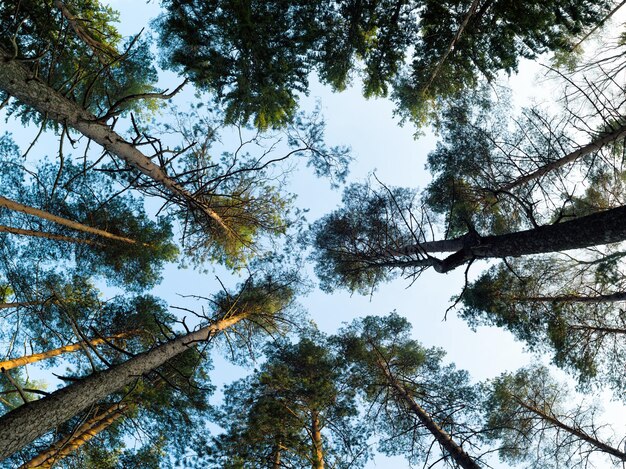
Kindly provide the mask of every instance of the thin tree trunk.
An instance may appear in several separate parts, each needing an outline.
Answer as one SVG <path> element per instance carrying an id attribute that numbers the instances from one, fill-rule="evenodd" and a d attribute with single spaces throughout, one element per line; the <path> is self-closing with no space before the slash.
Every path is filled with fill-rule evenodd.
<path id="1" fill-rule="evenodd" d="M 43 238 L 58 241 L 62 241 L 74 243 L 85 244 L 92 246 L 97 246 L 104 247 L 105 245 L 99 242 L 93 241 L 89 239 L 84 239 L 71 237 L 45 232 L 17 228 L 0 225 L 0 232 L 4 232 L 24 236 Z"/>
<path id="2" fill-rule="evenodd" d="M 4 361 L 0 361 L 0 370 L 2 371 L 33 363 L 60 355 L 64 353 L 69 353 L 79 351 L 84 345 L 80 343 L 76 343 L 43 352 Z M 101 345 L 111 340 L 130 337 L 139 333 L 136 331 L 130 331 L 128 332 L 124 332 L 105 338 L 97 338 L 88 341 L 91 346 Z"/>
<path id="3" fill-rule="evenodd" d="M 616 6 L 600 21 L 582 38 L 570 49 L 570 53 L 574 51 L 592 34 L 598 29 L 603 26 L 605 22 L 609 20 L 614 14 L 626 4 L 626 0 L 624 0 Z"/>
<path id="4" fill-rule="evenodd" d="M 135 240 L 126 237 L 120 236 L 70 220 L 57 216 L 45 211 L 32 207 L 24 205 L 4 197 L 0 196 L 0 207 L 4 207 L 14 211 L 16 211 L 51 221 L 78 231 L 130 244 L 136 244 Z"/>
<path id="5" fill-rule="evenodd" d="M 418 405 L 407 390 L 393 375 L 389 370 L 386 364 L 379 358 L 377 362 L 379 368 L 396 393 L 432 435 L 441 446 L 459 466 L 465 469 L 480 469 L 480 467 L 453 439 L 445 430 L 440 427 L 422 407 Z"/>
<path id="6" fill-rule="evenodd" d="M 118 157 L 164 188 L 180 202 L 203 213 L 229 237 L 237 237 L 220 216 L 204 202 L 167 175 L 163 169 L 91 113 L 65 97 L 48 85 L 34 77 L 32 72 L 25 67 L 8 52 L 0 46 L 0 88 L 23 103 L 32 107 L 48 118 L 61 124 L 70 126 L 100 145 L 108 152 Z"/>
<path id="7" fill-rule="evenodd" d="M 547 414 L 539 409 L 526 403 L 520 399 L 515 398 L 516 402 L 527 410 L 533 413 L 554 426 L 563 430 L 588 443 L 599 450 L 615 457 L 622 461 L 626 461 L 626 453 L 621 451 L 598 440 L 585 432 L 581 429 L 570 426 L 562 422 L 552 415 Z"/>
<path id="8" fill-rule="evenodd" d="M 125 405 L 114 404 L 103 412 L 94 416 L 78 427 L 72 434 L 62 438 L 56 442 L 48 449 L 40 453 L 34 458 L 22 465 L 19 469 L 50 469 L 54 464 L 63 459 L 103 431 L 105 430 L 116 421 L 123 417 L 123 412 L 127 406 Z"/>
<path id="9" fill-rule="evenodd" d="M 538 178 L 550 172 L 576 160 L 584 156 L 602 148 L 606 145 L 618 139 L 626 137 L 626 125 L 622 125 L 615 130 L 566 155 L 559 159 L 543 166 L 532 172 L 500 187 L 498 191 L 508 192 L 518 187 Z"/>
<path id="10" fill-rule="evenodd" d="M 313 469 L 324 469 L 324 462 L 323 445 L 320 424 L 319 415 L 315 410 L 311 414 L 311 435 L 313 446 Z"/>
<path id="11" fill-rule="evenodd" d="M 280 440 L 278 440 L 274 449 L 272 463 L 272 468 L 275 469 L 280 469 L 281 467 L 281 457 L 282 453 L 281 444 Z"/>
<path id="12" fill-rule="evenodd" d="M 7 309 L 14 308 L 31 306 L 35 306 L 44 304 L 48 301 L 46 300 L 41 300 L 41 301 L 19 302 L 0 303 L 0 309 Z"/>
<path id="13" fill-rule="evenodd" d="M 428 81 L 422 90 L 424 94 L 432 84 L 438 75 L 441 68 L 447 57 L 451 54 L 460 38 L 470 19 L 476 11 L 481 0 L 473 0 L 473 1 L 463 21 L 443 56 L 441 57 L 436 66 Z"/>
<path id="14" fill-rule="evenodd" d="M 97 372 L 83 379 L 56 391 L 48 396 L 20 407 L 0 417 L 0 460 L 4 459 L 22 448 L 38 437 L 100 401 L 110 394 L 131 383 L 145 374 L 162 365 L 168 360 L 184 352 L 198 342 L 209 340 L 217 334 L 247 317 L 249 313 L 243 312 L 219 320 L 198 330 L 177 338 L 101 372 Z"/>

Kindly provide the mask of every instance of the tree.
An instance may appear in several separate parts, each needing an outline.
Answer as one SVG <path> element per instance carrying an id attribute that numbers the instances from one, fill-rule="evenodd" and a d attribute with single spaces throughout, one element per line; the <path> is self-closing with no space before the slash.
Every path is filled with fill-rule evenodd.
<path id="1" fill-rule="evenodd" d="M 531 467 L 589 467 L 590 457 L 597 452 L 609 457 L 614 466 L 626 460 L 626 454 L 615 445 L 607 435 L 607 427 L 596 422 L 597 408 L 582 404 L 569 408 L 565 407 L 569 399 L 565 386 L 550 377 L 546 368 L 535 365 L 512 374 L 507 373 L 494 380 L 488 385 L 485 404 L 487 421 L 488 436 L 502 443 L 499 453 L 502 460 L 512 464 L 526 462 Z"/>
<path id="2" fill-rule="evenodd" d="M 147 97 L 157 95 L 154 85 L 157 79 L 148 44 L 137 37 L 125 41 L 113 24 L 118 20 L 118 14 L 111 8 L 103 5 L 97 0 L 56 0 L 43 3 L 31 0 L 0 5 L 0 28 L 3 32 L 0 42 L 0 47 L 10 52 L 10 56 L 21 61 L 35 63 L 37 78 L 68 98 L 98 115 L 111 110 L 118 114 L 128 110 L 139 111 L 143 107 L 148 108 L 155 106 L 147 100 L 137 100 L 138 96 Z M 8 104 L 9 113 L 19 115 L 24 122 L 34 119 L 46 128 L 50 123 L 45 115 L 39 116 L 18 102 Z M 0 92 L 1 103 L 6 106 L 11 96 Z M 59 126 L 64 128 L 65 124 L 60 121 Z"/>
<path id="3" fill-rule="evenodd" d="M 10 233 L 41 238 L 29 241 L 17 239 L 12 248 L 14 252 L 24 253 L 9 256 L 14 260 L 25 255 L 32 257 L 38 252 L 44 258 L 68 259 L 92 275 L 105 277 L 111 283 L 125 284 L 127 288 L 141 289 L 157 284 L 164 263 L 176 259 L 177 249 L 172 240 L 171 223 L 167 217 L 158 217 L 156 221 L 150 220 L 145 212 L 143 201 L 119 189 L 113 181 L 101 172 L 86 171 L 82 165 L 68 158 L 55 163 L 44 160 L 39 163 L 34 171 L 27 170 L 21 157 L 9 137 L 5 136 L 8 145 L 0 147 L 0 158 L 3 168 L 0 172 L 0 181 L 6 188 L 0 206 L 0 222 L 11 227 Z M 49 242 L 45 239 L 65 241 L 71 244 Z M 7 249 L 12 245 L 4 244 Z"/>
<path id="4" fill-rule="evenodd" d="M 472 454 L 478 451 L 480 422 L 476 409 L 478 405 L 478 393 L 469 383 L 469 377 L 466 372 L 441 364 L 444 352 L 436 348 L 426 349 L 409 337 L 411 325 L 403 318 L 394 313 L 386 317 L 369 316 L 355 321 L 341 332 L 335 339 L 343 356 L 348 359 L 350 382 L 362 395 L 371 420 L 381 436 L 381 450 L 392 455 L 403 455 L 413 464 L 427 464 L 431 461 L 443 460 L 454 466 L 469 469 L 479 469 L 479 456 Z M 438 445 L 439 451 L 433 452 L 433 445 Z"/>
<path id="5" fill-rule="evenodd" d="M 218 423 L 227 431 L 213 438 L 208 448 L 202 448 L 204 442 L 200 441 L 200 454 L 206 451 L 210 464 L 222 467 L 311 467 L 318 469 L 326 467 L 361 467 L 367 459 L 365 444 L 366 433 L 356 421 L 357 410 L 352 392 L 342 379 L 341 366 L 337 357 L 332 354 L 321 334 L 317 333 L 303 338 L 297 343 L 277 342 L 266 347 L 267 361 L 252 375 L 225 388 L 225 402 L 219 412 Z"/>
<path id="6" fill-rule="evenodd" d="M 167 11 L 157 22 L 161 34 L 161 44 L 170 67 L 184 72 L 197 86 L 215 92 L 217 101 L 226 105 L 228 122 L 247 123 L 251 120 L 261 129 L 283 125 L 293 117 L 298 92 L 308 92 L 308 75 L 316 70 L 322 80 L 341 90 L 358 71 L 362 71 L 365 97 L 387 95 L 390 87 L 401 114 L 421 125 L 430 118 L 440 102 L 476 85 L 482 76 L 491 81 L 499 71 L 511 72 L 516 70 L 519 57 L 534 58 L 543 52 L 569 49 L 568 42 L 586 27 L 600 21 L 609 8 L 609 2 L 594 2 L 583 0 L 536 2 L 520 7 L 505 1 L 396 1 L 384 0 L 368 3 L 345 1 L 316 3 L 283 1 L 235 3 L 219 1 L 167 0 L 164 4 Z"/>
<path id="7" fill-rule="evenodd" d="M 580 384 L 610 385 L 620 399 L 625 385 L 622 370 L 626 335 L 625 318 L 621 307 L 626 298 L 624 282 L 620 264 L 623 253 L 617 252 L 608 255 L 603 259 L 587 263 L 551 257 L 523 262 L 518 261 L 492 267 L 464 289 L 460 298 L 464 306 L 459 315 L 474 327 L 483 324 L 494 325 L 507 329 L 517 338 L 525 342 L 533 350 L 550 353 L 555 364 L 576 374 Z"/>
<path id="8" fill-rule="evenodd" d="M 258 294 L 253 297 L 261 302 L 250 303 L 230 304 L 227 310 L 219 311 L 216 317 L 203 327 L 168 341 L 108 369 L 91 375 L 26 406 L 16 409 L 0 418 L 2 431 L 6 434 L 5 444 L 0 446 L 0 457 L 5 458 L 27 444 L 34 439 L 109 395 L 134 381 L 140 376 L 154 369 L 199 343 L 209 340 L 223 331 L 246 319 L 253 321 L 261 328 L 265 325 L 270 326 L 276 320 L 285 304 L 272 302 L 272 295 L 276 292 L 280 293 L 285 287 L 270 280 L 256 284 L 249 282 L 247 287 L 255 288 Z M 269 310 L 262 309 L 270 304 L 278 308 Z"/>
<path id="9" fill-rule="evenodd" d="M 619 242 L 626 239 L 626 224 L 622 223 L 626 208 L 622 206 L 555 224 L 538 226 L 532 229 L 497 235 L 480 235 L 470 226 L 465 235 L 450 239 L 427 241 L 424 236 L 430 220 L 419 220 L 415 212 L 411 193 L 403 189 L 382 189 L 378 193 L 366 185 L 353 185 L 344 191 L 344 207 L 324 217 L 313 225 L 312 234 L 315 250 L 313 257 L 317 264 L 316 271 L 324 286 L 342 286 L 353 291 L 366 292 L 393 275 L 393 268 L 408 271 L 410 275 L 417 275 L 425 269 L 431 267 L 439 273 L 445 273 L 478 259 L 515 257 L 585 248 Z M 432 256 L 438 252 L 454 252 L 443 259 Z"/>

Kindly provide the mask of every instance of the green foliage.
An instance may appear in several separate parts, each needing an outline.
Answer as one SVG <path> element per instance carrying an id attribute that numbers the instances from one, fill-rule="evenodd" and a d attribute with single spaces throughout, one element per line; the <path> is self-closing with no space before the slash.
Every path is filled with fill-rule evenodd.
<path id="1" fill-rule="evenodd" d="M 370 422 L 380 439 L 379 450 L 389 455 L 401 455 L 408 459 L 410 464 L 426 464 L 440 457 L 447 462 L 449 455 L 443 447 L 438 451 L 431 450 L 436 443 L 435 436 L 430 432 L 394 386 L 394 380 L 409 393 L 411 399 L 426 411 L 435 423 L 466 449 L 478 445 L 481 440 L 479 433 L 481 422 L 476 410 L 478 402 L 478 390 L 469 383 L 469 376 L 467 372 L 442 363 L 445 351 L 435 348 L 426 348 L 411 338 L 411 324 L 405 319 L 394 312 L 384 317 L 369 316 L 355 321 L 343 330 L 333 339 L 348 366 L 347 374 L 352 386 L 362 394 Z"/>
<path id="2" fill-rule="evenodd" d="M 533 58 L 544 52 L 566 50 L 572 37 L 601 19 L 609 6 L 609 1 L 574 0 L 525 3 L 523 6 L 507 0 L 486 1 L 476 10 L 451 49 L 451 45 L 470 9 L 471 1 L 399 1 L 381 0 L 370 2 L 327 1 L 323 2 L 249 1 L 226 2 L 222 1 L 168 0 L 163 2 L 167 11 L 156 23 L 162 34 L 160 39 L 167 65 L 185 73 L 199 86 L 215 92 L 217 101 L 226 106 L 226 121 L 245 124 L 251 121 L 261 130 L 285 125 L 293 118 L 298 94 L 308 92 L 308 76 L 313 71 L 336 90 L 343 90 L 357 73 L 363 77 L 363 94 L 367 97 L 388 95 L 390 87 L 401 116 L 421 125 L 433 118 L 442 103 L 477 85 L 484 78 L 491 82 L 500 70 L 509 73 L 516 70 L 519 58 Z"/>
<path id="3" fill-rule="evenodd" d="M 198 444 L 198 453 L 206 458 L 196 463 L 235 468 L 270 467 L 279 453 L 281 467 L 304 467 L 312 464 L 314 449 L 311 433 L 313 419 L 318 418 L 322 431 L 324 461 L 330 467 L 362 467 L 367 457 L 367 452 L 362 454 L 365 434 L 354 419 L 357 413 L 353 394 L 344 384 L 337 357 L 333 356 L 321 335 L 315 334 L 310 337 L 303 338 L 297 343 L 277 342 L 266 347 L 267 361 L 254 374 L 225 387 L 225 401 L 217 416 L 217 421 L 226 431 L 208 442 L 201 439 Z"/>
<path id="4" fill-rule="evenodd" d="M 472 326 L 493 325 L 506 329 L 534 351 L 551 353 L 554 364 L 574 374 L 582 386 L 587 387 L 591 384 L 602 386 L 609 385 L 614 391 L 617 399 L 621 399 L 626 385 L 621 371 L 624 361 L 626 319 L 619 305 L 624 296 L 623 276 L 617 267 L 624 254 L 617 252 L 584 268 L 557 258 L 541 258 L 495 266 L 485 272 L 465 289 L 461 297 L 464 306 L 459 315 Z"/>
<path id="5" fill-rule="evenodd" d="M 507 113 L 511 110 L 506 98 L 493 102 L 490 90 L 483 89 L 465 94 L 444 107 L 437 129 L 441 137 L 435 150 L 429 153 L 427 167 L 434 177 L 424 190 L 424 203 L 436 214 L 445 217 L 446 231 L 449 237 L 462 236 L 470 227 L 482 234 L 499 234 L 514 231 L 523 219 L 520 206 L 510 199 L 498 195 L 497 189 L 502 183 L 502 172 L 506 166 L 498 153 L 502 150 L 502 140 L 506 135 Z"/>
<path id="6" fill-rule="evenodd" d="M 118 20 L 118 13 L 96 0 L 66 0 L 62 2 L 73 18 L 73 26 L 51 0 L 41 1 L 27 0 L 16 3 L 3 3 L 0 7 L 0 29 L 3 33 L 0 39 L 0 46 L 22 58 L 37 58 L 35 71 L 37 76 L 53 88 L 97 115 L 103 115 L 115 104 L 128 96 L 155 91 L 153 84 L 157 78 L 148 42 L 135 39 L 124 41 L 114 25 Z M 34 120 L 41 123 L 42 118 L 18 102 L 14 102 L 9 108 L 9 115 L 15 114 L 21 117 L 23 122 Z M 115 112 L 139 111 L 154 104 L 134 100 L 127 100 L 115 108 Z"/>
<path id="7" fill-rule="evenodd" d="M 588 467 L 592 462 L 590 455 L 596 451 L 611 454 L 622 453 L 622 461 L 626 456 L 617 447 L 595 421 L 597 410 L 593 405 L 579 403 L 576 407 L 568 405 L 571 399 L 566 386 L 552 378 L 545 367 L 534 365 L 511 373 L 506 373 L 495 379 L 486 386 L 485 403 L 487 437 L 496 441 L 500 446 L 499 453 L 501 460 L 511 464 L 525 463 L 527 467 L 543 467 L 550 468 L 569 467 L 573 468 Z M 617 458 L 612 461 L 617 464 Z"/>
<path id="8" fill-rule="evenodd" d="M 132 290 L 139 290 L 151 287 L 160 281 L 160 273 L 165 262 L 171 262 L 177 258 L 178 250 L 172 241 L 172 227 L 168 218 L 160 218 L 155 222 L 148 218 L 141 200 L 129 194 L 119 195 L 119 190 L 107 175 L 96 171 L 85 171 L 82 166 L 67 158 L 61 163 L 53 163 L 46 160 L 40 162 L 36 171 L 28 176 L 15 150 L 9 147 L 0 157 L 5 169 L 0 175 L 0 181 L 8 187 L 4 194 L 16 201 L 32 207 L 37 207 L 49 213 L 118 235 L 133 239 L 135 244 L 112 241 L 66 228 L 49 221 L 4 209 L 0 210 L 1 224 L 88 240 L 91 244 L 59 242 L 40 238 L 19 241 L 19 251 L 23 256 L 40 255 L 46 252 L 49 259 L 73 261 L 79 271 L 104 278 L 111 284 L 123 285 Z M 2 234 L 5 239 L 12 235 Z"/>
<path id="9" fill-rule="evenodd" d="M 316 272 L 321 281 L 321 288 L 326 291 L 342 288 L 366 294 L 371 292 L 381 282 L 389 280 L 394 275 L 391 271 L 393 252 L 416 242 L 410 228 L 414 206 L 415 193 L 408 189 L 398 188 L 374 190 L 367 184 L 352 184 L 344 190 L 343 207 L 317 221 L 311 228 L 312 243 L 316 249 L 311 256 L 316 263 Z"/>
<path id="10" fill-rule="evenodd" d="M 226 318 L 233 316 L 245 315 L 244 319 L 231 326 L 226 333 L 216 338 L 218 346 L 223 349 L 231 360 L 238 364 L 249 364 L 250 359 L 254 360 L 262 349 L 268 334 L 272 336 L 285 334 L 292 330 L 294 322 L 299 315 L 294 305 L 296 294 L 301 290 L 300 277 L 296 272 L 274 270 L 268 273 L 259 272 L 255 275 L 250 277 L 233 292 L 224 289 L 211 297 L 210 302 L 216 318 Z"/>

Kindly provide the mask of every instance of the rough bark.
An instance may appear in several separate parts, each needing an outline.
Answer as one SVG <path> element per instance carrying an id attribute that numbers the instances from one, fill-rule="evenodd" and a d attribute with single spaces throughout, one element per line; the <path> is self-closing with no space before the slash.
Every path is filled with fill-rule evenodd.
<path id="1" fill-rule="evenodd" d="M 440 427 L 422 407 L 418 405 L 409 392 L 395 377 L 390 371 L 385 363 L 380 358 L 377 362 L 377 364 L 387 381 L 394 390 L 397 395 L 417 417 L 424 426 L 433 436 L 441 446 L 459 466 L 465 469 L 480 469 L 480 467 L 453 439 L 445 430 Z"/>
<path id="2" fill-rule="evenodd" d="M 20 407 L 0 417 L 0 461 L 19 450 L 38 437 L 103 399 L 110 394 L 131 383 L 143 375 L 160 366 L 170 359 L 184 352 L 198 342 L 205 341 L 247 317 L 247 313 L 243 312 L 219 320 L 194 332 L 184 335 L 136 356 L 121 364 L 112 367 L 107 370 L 95 373 L 77 382 L 56 391 L 48 396 Z"/>
<path id="3" fill-rule="evenodd" d="M 4 207 L 14 211 L 18 211 L 25 214 L 48 220 L 75 230 L 113 240 L 131 244 L 136 244 L 135 240 L 126 237 L 120 236 L 70 220 L 57 216 L 45 211 L 19 203 L 4 197 L 0 196 L 0 207 Z"/>
<path id="4" fill-rule="evenodd" d="M 453 244 L 441 246 L 451 246 L 459 242 L 463 247 L 453 254 L 443 259 L 438 259 L 430 256 L 418 259 L 382 259 L 371 264 L 375 267 L 433 267 L 438 273 L 446 273 L 474 259 L 515 257 L 585 248 L 619 242 L 626 240 L 626 205 L 568 221 L 551 225 L 540 226 L 533 229 L 506 234 L 481 237 L 477 235 L 468 235 L 450 240 Z M 413 249 L 413 252 L 422 252 L 419 244 L 402 249 Z M 428 252 L 436 252 L 436 246 L 431 243 Z"/>
<path id="5" fill-rule="evenodd" d="M 545 421 L 558 428 L 563 430 L 584 441 L 601 451 L 617 458 L 621 461 L 626 461 L 626 453 L 623 452 L 598 440 L 585 432 L 582 429 L 570 426 L 561 421 L 553 415 L 548 414 L 533 406 L 528 404 L 520 399 L 516 399 L 516 400 L 520 406 L 538 416 Z"/>
<path id="6" fill-rule="evenodd" d="M 72 434 L 62 438 L 53 444 L 50 448 L 40 453 L 34 458 L 22 465 L 19 469 L 49 469 L 56 463 L 75 451 L 90 440 L 106 429 L 116 421 L 123 417 L 126 406 L 122 404 L 116 404 L 111 406 L 107 409 L 91 418 L 77 428 Z"/>
<path id="7" fill-rule="evenodd" d="M 71 127 L 100 145 L 108 152 L 118 157 L 161 186 L 172 195 L 177 201 L 202 212 L 228 236 L 236 236 L 216 212 L 166 174 L 164 170 L 113 130 L 105 123 L 40 80 L 8 52 L 0 46 L 0 88 L 23 103 L 34 108 L 49 119 Z"/>
<path id="8" fill-rule="evenodd" d="M 314 411 L 311 414 L 311 435 L 313 446 L 313 469 L 324 469 L 324 461 L 323 446 L 319 416 L 318 412 Z"/>
<path id="9" fill-rule="evenodd" d="M 21 366 L 34 363 L 66 353 L 76 352 L 82 348 L 84 344 L 76 343 L 39 353 L 25 356 L 9 360 L 0 361 L 0 372 Z M 124 332 L 105 338 L 98 338 L 88 341 L 91 346 L 100 345 L 116 339 L 125 338 L 135 335 L 139 332 L 135 331 L 130 331 L 128 332 Z"/>
<path id="10" fill-rule="evenodd" d="M 518 302 L 546 302 L 559 303 L 563 302 L 574 303 L 608 303 L 620 301 L 626 301 L 626 292 L 616 292 L 616 293 L 597 295 L 592 296 L 574 295 L 537 296 L 523 297 L 512 297 L 511 300 Z"/>

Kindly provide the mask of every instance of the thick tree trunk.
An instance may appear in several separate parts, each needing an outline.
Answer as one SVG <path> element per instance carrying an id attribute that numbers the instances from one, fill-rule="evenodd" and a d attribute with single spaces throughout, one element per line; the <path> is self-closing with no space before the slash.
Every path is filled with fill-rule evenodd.
<path id="1" fill-rule="evenodd" d="M 621 138 L 626 137 L 626 124 L 611 132 L 604 135 L 582 147 L 566 155 L 561 158 L 543 166 L 528 174 L 500 187 L 498 191 L 508 192 L 531 181 L 539 178 L 549 172 L 564 166 L 584 156 L 602 148 L 606 145 Z"/>
<path id="2" fill-rule="evenodd" d="M 541 226 L 533 229 L 506 234 L 482 237 L 468 235 L 449 240 L 441 244 L 441 249 L 433 242 L 425 243 L 428 247 L 428 252 L 448 252 L 447 246 L 455 246 L 457 242 L 463 247 L 453 254 L 443 259 L 438 259 L 430 256 L 416 259 L 387 259 L 384 255 L 380 261 L 371 263 L 375 267 L 433 267 L 438 273 L 446 273 L 474 259 L 514 257 L 571 250 L 619 242 L 626 240 L 626 205 L 616 208 L 600 212 L 557 224 Z M 418 244 L 402 248 L 402 252 L 425 252 Z"/>
<path id="3" fill-rule="evenodd" d="M 323 446 L 319 416 L 319 415 L 315 410 L 311 414 L 311 435 L 313 446 L 313 469 L 324 469 L 324 461 Z"/>
<path id="4" fill-rule="evenodd" d="M 0 371 L 10 370 L 10 369 L 25 365 L 34 363 L 66 353 L 76 352 L 82 349 L 84 344 L 78 343 L 68 345 L 47 351 L 0 362 Z M 91 346 L 100 345 L 117 339 L 130 337 L 137 334 L 137 331 L 131 331 L 127 332 L 123 332 L 106 338 L 98 338 L 88 341 Z"/>
<path id="5" fill-rule="evenodd" d="M 24 405 L 0 417 L 0 460 L 9 456 L 40 436 L 105 398 L 109 395 L 154 369 L 162 365 L 168 360 L 184 352 L 198 342 L 205 341 L 247 317 L 248 313 L 243 312 L 217 321 L 192 333 L 187 334 L 134 357 L 123 363 L 104 371 L 95 373 L 77 382 L 58 390 L 46 397 Z"/>
<path id="6" fill-rule="evenodd" d="M 595 447 L 599 451 L 606 453 L 617 458 L 621 461 L 626 461 L 626 453 L 619 450 L 600 441 L 583 431 L 582 429 L 570 426 L 562 422 L 554 416 L 550 415 L 535 407 L 526 403 L 520 399 L 516 399 L 519 405 L 538 416 L 545 421 L 558 428 L 563 430 Z"/>
<path id="7" fill-rule="evenodd" d="M 124 405 L 115 404 L 88 420 L 76 429 L 72 434 L 60 439 L 49 448 L 42 452 L 19 468 L 20 469 L 48 469 L 52 468 L 54 464 L 68 456 L 90 440 L 106 429 L 116 421 L 123 417 L 126 406 Z"/>
<path id="8" fill-rule="evenodd" d="M 179 201 L 202 212 L 228 236 L 236 236 L 233 232 L 216 212 L 166 174 L 163 169 L 105 124 L 88 111 L 68 99 L 37 78 L 8 52 L 0 47 L 0 88 L 23 103 L 34 108 L 49 119 L 71 127 L 100 145 L 107 151 L 123 160 L 128 164 L 163 187 Z"/>
<path id="9" fill-rule="evenodd" d="M 459 466 L 465 469 L 480 469 L 480 467 L 452 438 L 445 430 L 440 427 L 422 407 L 418 405 L 404 386 L 395 377 L 390 371 L 385 363 L 380 358 L 377 363 L 380 370 L 389 384 L 394 390 L 396 394 L 412 412 L 416 415 L 419 420 L 433 436 L 441 446 Z"/>
<path id="10" fill-rule="evenodd" d="M 0 207 L 4 207 L 14 211 L 17 211 L 40 218 L 48 220 L 75 230 L 109 239 L 130 244 L 136 244 L 135 240 L 121 236 L 120 236 L 67 219 L 57 216 L 45 211 L 32 207 L 24 205 L 4 197 L 0 196 Z"/>
<path id="11" fill-rule="evenodd" d="M 17 228 L 0 225 L 0 232 L 4 232 L 17 235 L 24 236 L 43 238 L 57 241 L 61 241 L 74 243 L 85 244 L 92 246 L 97 246 L 104 247 L 104 244 L 88 239 L 77 238 L 45 232 Z"/>
<path id="12" fill-rule="evenodd" d="M 574 303 L 607 303 L 621 301 L 626 301 L 626 292 L 617 292 L 615 293 L 591 296 L 575 295 L 566 295 L 544 296 L 514 297 L 510 300 L 517 302 L 546 302 L 559 303 L 563 302 Z"/>

